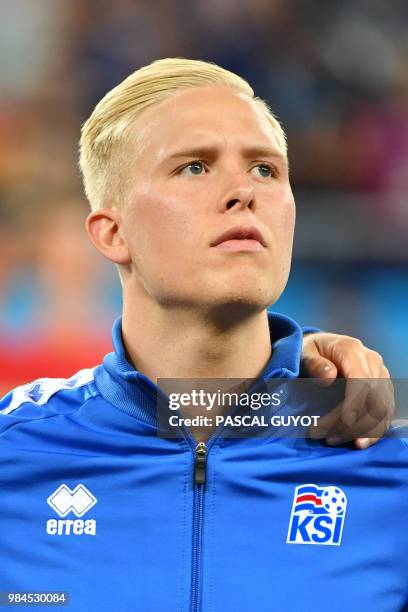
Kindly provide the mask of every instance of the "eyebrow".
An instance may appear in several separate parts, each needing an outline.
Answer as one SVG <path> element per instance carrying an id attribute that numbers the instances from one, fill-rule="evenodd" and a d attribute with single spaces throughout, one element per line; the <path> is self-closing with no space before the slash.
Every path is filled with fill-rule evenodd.
<path id="1" fill-rule="evenodd" d="M 170 160 L 182 158 L 215 158 L 220 150 L 215 146 L 200 146 L 177 151 L 171 154 L 165 159 Z M 275 158 L 279 158 L 287 163 L 287 158 L 285 154 L 278 149 L 262 146 L 252 146 L 250 147 L 246 147 L 242 149 L 242 154 L 244 158 L 249 159 L 266 158 L 264 157 Z"/>

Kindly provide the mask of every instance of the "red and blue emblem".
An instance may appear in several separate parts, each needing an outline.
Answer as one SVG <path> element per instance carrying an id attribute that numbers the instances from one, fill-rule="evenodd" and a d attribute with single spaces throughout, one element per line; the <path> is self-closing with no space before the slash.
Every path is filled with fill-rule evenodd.
<path id="1" fill-rule="evenodd" d="M 347 497 L 343 490 L 336 486 L 320 486 L 313 484 L 307 484 L 296 487 L 294 495 L 287 539 L 287 543 L 300 544 L 340 545 L 347 505 Z"/>

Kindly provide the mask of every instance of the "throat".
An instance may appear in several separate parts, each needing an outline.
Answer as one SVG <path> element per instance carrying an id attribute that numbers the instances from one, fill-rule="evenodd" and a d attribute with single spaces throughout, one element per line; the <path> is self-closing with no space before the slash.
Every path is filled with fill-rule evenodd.
<path id="1" fill-rule="evenodd" d="M 182 379 L 187 378 L 234 378 L 241 379 L 258 377 L 271 357 L 271 344 L 267 313 L 264 311 L 237 326 L 222 330 L 197 317 L 181 317 L 149 319 L 138 316 L 136 320 L 128 316 L 123 318 L 122 330 L 123 340 L 128 357 L 134 367 L 157 384 L 157 379 L 164 378 Z"/>

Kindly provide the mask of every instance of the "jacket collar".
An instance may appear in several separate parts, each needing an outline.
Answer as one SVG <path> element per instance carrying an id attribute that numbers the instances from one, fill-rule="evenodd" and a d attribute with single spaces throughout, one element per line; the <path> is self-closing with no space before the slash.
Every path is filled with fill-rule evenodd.
<path id="1" fill-rule="evenodd" d="M 108 401 L 127 413 L 152 425 L 156 426 L 156 412 L 157 394 L 162 392 L 149 378 L 134 368 L 127 359 L 122 336 L 122 316 L 113 323 L 112 336 L 114 352 L 106 355 L 101 366 L 97 367 L 95 371 L 95 383 L 102 396 Z M 276 313 L 268 312 L 268 318 L 272 349 L 272 356 L 258 378 L 266 380 L 273 378 L 295 378 L 299 376 L 300 359 L 302 347 L 302 330 L 298 324 L 289 317 Z"/>

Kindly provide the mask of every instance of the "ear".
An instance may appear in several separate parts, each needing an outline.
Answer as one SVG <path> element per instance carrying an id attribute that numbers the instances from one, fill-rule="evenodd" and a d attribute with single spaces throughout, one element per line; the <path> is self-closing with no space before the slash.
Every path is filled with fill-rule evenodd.
<path id="1" fill-rule="evenodd" d="M 90 213 L 86 220 L 86 229 L 91 241 L 99 252 L 103 254 L 108 259 L 116 264 L 129 264 L 131 260 L 129 250 L 120 230 L 121 222 L 121 213 L 115 208 L 102 208 Z"/>

